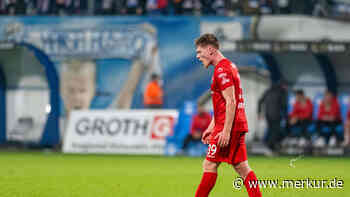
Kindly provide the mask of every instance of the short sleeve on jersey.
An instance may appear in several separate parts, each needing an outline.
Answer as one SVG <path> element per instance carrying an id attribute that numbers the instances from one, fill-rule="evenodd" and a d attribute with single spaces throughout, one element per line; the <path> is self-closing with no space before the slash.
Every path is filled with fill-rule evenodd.
<path id="1" fill-rule="evenodd" d="M 216 72 L 215 76 L 216 74 L 217 85 L 221 92 L 222 91 L 226 89 L 226 88 L 234 85 L 232 72 L 227 70 L 220 67 Z"/>

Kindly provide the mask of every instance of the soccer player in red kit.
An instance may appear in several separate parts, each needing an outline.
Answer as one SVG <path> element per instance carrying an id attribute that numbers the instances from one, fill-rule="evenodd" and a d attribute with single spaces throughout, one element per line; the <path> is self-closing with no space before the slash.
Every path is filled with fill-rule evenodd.
<path id="1" fill-rule="evenodd" d="M 217 170 L 221 162 L 225 162 L 233 166 L 234 170 L 243 178 L 249 197 L 262 197 L 259 187 L 249 187 L 249 182 L 252 183 L 257 180 L 255 173 L 251 169 L 248 164 L 247 157 L 247 152 L 245 142 L 245 135 L 248 131 L 247 123 L 244 106 L 243 94 L 240 82 L 240 78 L 237 67 L 229 60 L 225 58 L 219 50 L 219 43 L 216 37 L 212 34 L 204 34 L 195 40 L 196 50 L 196 56 L 203 64 L 206 69 L 211 65 L 215 66 L 211 84 L 211 90 L 214 113 L 214 117 L 206 130 L 201 137 L 204 144 L 209 144 L 206 158 L 203 163 L 203 175 L 194 197 L 207 197 L 214 186 L 217 178 Z"/>

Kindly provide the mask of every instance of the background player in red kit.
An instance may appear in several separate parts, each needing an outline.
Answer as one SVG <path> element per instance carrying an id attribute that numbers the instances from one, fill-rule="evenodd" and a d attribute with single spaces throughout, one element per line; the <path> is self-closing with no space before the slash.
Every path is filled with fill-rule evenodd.
<path id="1" fill-rule="evenodd" d="M 248 130 L 247 122 L 244 107 L 244 103 L 238 70 L 236 66 L 229 60 L 225 58 L 219 50 L 219 43 L 216 37 L 212 34 L 204 34 L 195 41 L 197 57 L 207 69 L 211 64 L 215 67 L 211 85 L 211 91 L 214 110 L 214 117 L 206 131 L 203 134 L 202 141 L 209 145 L 207 156 L 203 163 L 203 174 L 201 182 L 196 191 L 195 197 L 207 197 L 214 186 L 217 178 L 217 170 L 221 162 L 225 162 L 233 166 L 236 172 L 243 178 L 249 197 L 261 197 L 261 193 L 259 187 L 253 188 L 249 188 L 249 182 L 257 181 L 256 176 L 249 166 L 247 160 L 247 154 L 245 142 L 245 134 Z"/>

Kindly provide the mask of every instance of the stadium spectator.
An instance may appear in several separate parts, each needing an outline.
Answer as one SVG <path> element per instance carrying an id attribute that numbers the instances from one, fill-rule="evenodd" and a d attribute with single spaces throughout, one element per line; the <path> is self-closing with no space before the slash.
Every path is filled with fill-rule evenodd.
<path id="1" fill-rule="evenodd" d="M 8 4 L 6 6 L 6 14 L 12 16 L 16 15 L 16 0 L 10 0 Z"/>
<path id="2" fill-rule="evenodd" d="M 25 0 L 26 6 L 26 14 L 29 15 L 36 15 L 37 13 L 37 0 Z"/>
<path id="3" fill-rule="evenodd" d="M 221 16 L 227 15 L 226 14 L 226 7 L 227 5 L 225 4 L 225 0 L 214 0 L 212 6 L 214 11 L 216 15 Z"/>
<path id="4" fill-rule="evenodd" d="M 182 3 L 183 9 L 184 16 L 185 15 L 194 15 L 196 10 L 199 10 L 199 14 L 200 12 L 200 1 L 198 0 L 183 0 L 183 5 Z M 195 8 L 198 7 L 197 9 Z"/>
<path id="5" fill-rule="evenodd" d="M 70 14 L 69 10 L 69 6 L 65 0 L 55 0 L 55 3 L 53 5 L 52 14 L 56 15 L 61 16 L 69 15 Z"/>
<path id="6" fill-rule="evenodd" d="M 53 8 L 52 4 L 50 0 L 37 0 L 37 14 L 42 15 L 48 15 L 52 13 L 52 8 Z"/>
<path id="7" fill-rule="evenodd" d="M 162 88 L 159 83 L 159 76 L 156 74 L 152 74 L 151 79 L 146 88 L 144 94 L 144 104 L 145 108 L 161 108 L 163 104 L 163 92 Z"/>
<path id="8" fill-rule="evenodd" d="M 146 0 L 139 0 L 138 3 L 139 1 L 138 5 L 138 9 L 136 10 L 136 14 L 141 15 L 145 15 L 146 13 Z"/>
<path id="9" fill-rule="evenodd" d="M 185 1 L 187 0 L 172 0 L 172 4 L 174 9 L 174 13 L 175 15 L 179 15 L 183 14 L 183 7 L 184 1 Z M 192 2 L 192 0 L 187 1 L 193 3 Z"/>
<path id="10" fill-rule="evenodd" d="M 126 11 L 125 0 L 116 0 L 115 5 L 115 13 L 118 15 L 125 15 L 127 10 Z"/>
<path id="11" fill-rule="evenodd" d="M 95 3 L 95 13 L 98 15 L 111 15 L 116 14 L 116 1 L 114 0 L 96 0 Z"/>
<path id="12" fill-rule="evenodd" d="M 213 8 L 213 1 L 211 0 L 200 0 L 201 10 L 201 14 L 206 15 L 213 15 L 215 14 L 215 10 Z"/>
<path id="13" fill-rule="evenodd" d="M 259 9 L 260 9 L 259 5 L 259 1 L 257 0 L 245 0 L 242 2 L 243 8 L 243 14 L 246 15 L 254 15 L 259 14 Z"/>
<path id="14" fill-rule="evenodd" d="M 243 14 L 243 10 L 242 3 L 243 0 L 226 0 L 227 15 L 230 16 L 234 16 Z"/>
<path id="15" fill-rule="evenodd" d="M 311 0 L 306 1 L 294 0 L 290 0 L 289 4 L 291 12 L 291 13 L 296 14 L 309 14 L 311 15 L 313 8 L 314 5 L 313 4 L 311 1 Z"/>
<path id="16" fill-rule="evenodd" d="M 290 0 L 277 0 L 276 7 L 277 8 L 275 12 L 273 13 L 280 14 L 289 14 L 290 12 Z"/>
<path id="17" fill-rule="evenodd" d="M 6 7 L 6 11 L 7 15 L 12 15 L 10 16 L 17 15 L 25 15 L 26 13 L 26 2 L 23 0 L 10 0 Z"/>
<path id="18" fill-rule="evenodd" d="M 301 136 L 305 137 L 309 140 L 311 139 L 310 135 L 309 135 L 307 130 L 308 126 L 312 123 L 313 107 L 311 100 L 304 95 L 304 91 L 302 90 L 297 90 L 296 93 L 296 101 L 293 106 L 293 110 L 289 115 L 289 119 L 287 128 L 288 132 L 289 135 L 290 133 L 290 129 L 297 127 L 301 128 L 301 132 L 302 130 Z"/>
<path id="19" fill-rule="evenodd" d="M 282 121 L 287 118 L 287 84 L 285 81 L 281 80 L 278 84 L 274 84 L 268 89 L 264 92 L 263 96 L 259 99 L 258 106 L 258 113 L 259 119 L 262 119 L 262 110 L 264 106 L 265 112 L 265 116 L 267 123 L 267 129 L 266 138 L 265 142 L 272 152 L 277 151 L 282 139 L 284 135 L 281 126 Z"/>
<path id="20" fill-rule="evenodd" d="M 272 14 L 274 10 L 273 9 L 273 1 L 271 0 L 260 0 L 260 14 Z"/>
<path id="21" fill-rule="evenodd" d="M 159 14 L 167 15 L 168 13 L 167 6 L 168 8 L 168 0 L 147 0 L 146 6 L 147 14 L 152 15 L 161 15 Z"/>
<path id="22" fill-rule="evenodd" d="M 322 101 L 319 107 L 317 122 L 317 126 L 319 133 L 320 131 L 320 136 L 324 137 L 327 145 L 329 144 L 330 137 L 334 135 L 335 135 L 337 139 L 337 143 L 343 141 L 343 136 L 336 132 L 336 128 L 342 124 L 341 114 L 340 110 L 340 106 L 338 100 L 334 95 L 332 92 L 328 91 L 327 90 Z M 325 130 L 330 129 L 329 133 Z"/>
<path id="23" fill-rule="evenodd" d="M 88 7 L 88 2 L 85 0 L 66 0 L 66 4 L 69 9 L 70 13 L 74 15 L 76 14 L 77 15 L 85 15 L 87 13 Z"/>
<path id="24" fill-rule="evenodd" d="M 6 5 L 6 0 L 0 0 L 0 13 L 1 15 L 8 14 L 6 13 L 6 9 L 7 3 Z"/>
<path id="25" fill-rule="evenodd" d="M 197 108 L 197 112 L 192 118 L 191 128 L 190 132 L 186 138 L 185 137 L 184 143 L 182 149 L 185 151 L 187 148 L 190 142 L 200 142 L 202 137 L 202 133 L 207 129 L 211 121 L 211 117 L 210 113 L 208 113 L 202 105 L 198 104 Z"/>
<path id="26" fill-rule="evenodd" d="M 330 11 L 330 7 L 329 3 L 331 3 L 327 0 L 320 0 L 316 2 L 314 3 L 316 3 L 312 12 L 313 15 L 316 16 L 324 17 L 328 16 Z"/>
<path id="27" fill-rule="evenodd" d="M 145 4 L 146 0 L 124 0 L 122 6 L 123 6 L 122 10 L 123 9 L 122 13 L 130 15 L 133 15 L 138 14 L 136 15 L 141 15 L 145 13 Z"/>

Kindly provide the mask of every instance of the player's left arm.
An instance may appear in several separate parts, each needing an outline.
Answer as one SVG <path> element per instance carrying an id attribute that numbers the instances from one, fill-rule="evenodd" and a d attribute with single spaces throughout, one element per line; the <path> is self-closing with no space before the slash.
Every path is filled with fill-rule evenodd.
<path id="1" fill-rule="evenodd" d="M 224 128 L 223 132 L 225 132 L 230 135 L 232 127 L 234 118 L 235 116 L 236 105 L 235 92 L 234 86 L 231 86 L 222 91 L 223 96 L 226 102 L 226 110 L 225 119 Z"/>
<path id="2" fill-rule="evenodd" d="M 226 102 L 226 106 L 225 119 L 223 131 L 218 134 L 217 137 L 219 138 L 218 140 L 218 144 L 221 148 L 222 147 L 228 146 L 230 139 L 231 131 L 235 115 L 236 105 L 235 93 L 234 86 L 232 85 L 223 90 L 222 93 L 223 96 Z"/>

